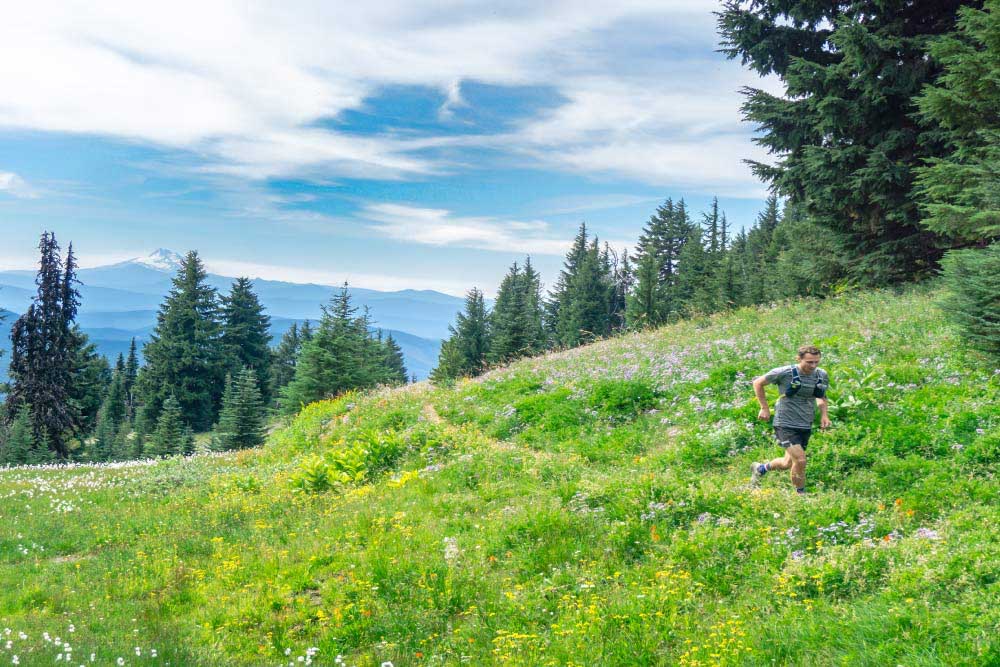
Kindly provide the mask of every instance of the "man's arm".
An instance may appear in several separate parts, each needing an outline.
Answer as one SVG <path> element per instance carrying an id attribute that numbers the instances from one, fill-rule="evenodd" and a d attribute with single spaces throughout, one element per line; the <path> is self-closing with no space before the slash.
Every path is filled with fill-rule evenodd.
<path id="1" fill-rule="evenodd" d="M 820 427 L 824 429 L 831 427 L 831 422 L 828 416 L 828 399 L 824 397 L 816 399 L 820 414 Z"/>
<path id="2" fill-rule="evenodd" d="M 757 418 L 764 421 L 770 420 L 770 411 L 764 387 L 768 384 L 765 376 L 761 376 L 753 380 L 753 387 L 757 400 L 761 407 Z"/>

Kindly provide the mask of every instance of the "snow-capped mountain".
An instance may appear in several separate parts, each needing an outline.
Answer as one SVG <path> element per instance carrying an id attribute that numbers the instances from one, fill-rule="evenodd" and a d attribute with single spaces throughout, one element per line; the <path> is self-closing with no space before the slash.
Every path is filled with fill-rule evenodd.
<path id="1" fill-rule="evenodd" d="M 162 271 L 174 273 L 180 268 L 182 259 L 181 255 L 173 251 L 163 248 L 159 248 L 146 257 L 134 258 L 125 263 L 138 264 Z"/>

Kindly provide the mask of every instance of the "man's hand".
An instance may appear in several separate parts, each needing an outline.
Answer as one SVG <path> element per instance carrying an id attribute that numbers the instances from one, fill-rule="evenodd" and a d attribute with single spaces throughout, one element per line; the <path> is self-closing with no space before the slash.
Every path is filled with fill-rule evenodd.
<path id="1" fill-rule="evenodd" d="M 829 429 L 832 425 L 831 420 L 825 415 L 821 417 L 820 425 L 821 429 Z"/>
<path id="2" fill-rule="evenodd" d="M 758 419 L 762 421 L 767 421 L 771 418 L 770 412 L 768 407 L 764 407 L 760 409 L 758 415 Z"/>

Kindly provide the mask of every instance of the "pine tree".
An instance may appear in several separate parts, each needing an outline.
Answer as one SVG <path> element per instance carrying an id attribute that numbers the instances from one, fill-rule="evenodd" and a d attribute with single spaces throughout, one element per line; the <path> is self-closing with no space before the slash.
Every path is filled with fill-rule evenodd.
<path id="1" fill-rule="evenodd" d="M 39 270 L 36 277 L 37 293 L 27 310 L 14 324 L 11 331 L 10 393 L 7 398 L 9 419 L 19 417 L 23 407 L 30 406 L 33 436 L 36 443 L 44 443 L 61 459 L 70 455 L 70 439 L 82 429 L 78 388 L 73 386 L 79 348 L 86 344 L 86 338 L 73 329 L 79 298 L 76 288 L 75 259 L 70 245 L 65 262 L 60 259 L 59 246 L 53 233 L 44 232 L 39 243 L 40 257 Z"/>
<path id="2" fill-rule="evenodd" d="M 197 431 L 211 428 L 220 405 L 227 363 L 221 338 L 216 290 L 206 284 L 206 272 L 196 252 L 191 251 L 182 261 L 169 295 L 158 312 L 156 328 L 144 348 L 145 368 L 139 379 L 138 391 L 142 405 L 142 423 L 148 425 L 158 423 L 164 401 L 171 395 L 179 405 L 184 422 Z"/>
<path id="3" fill-rule="evenodd" d="M 88 450 L 88 460 L 98 462 L 109 461 L 114 458 L 115 443 L 118 433 L 117 426 L 113 418 L 108 415 L 108 407 L 107 402 L 101 409 L 98 416 L 96 426 Z"/>
<path id="4" fill-rule="evenodd" d="M 224 450 L 242 449 L 262 445 L 265 438 L 265 425 L 263 403 L 254 371 L 249 368 L 244 368 L 234 381 L 228 377 L 219 423 L 216 428 L 215 439 L 215 447 Z"/>
<path id="5" fill-rule="evenodd" d="M 467 292 L 463 312 L 457 313 L 455 325 L 449 325 L 450 337 L 442 344 L 437 365 L 431 374 L 431 380 L 436 383 L 446 382 L 459 377 L 479 375 L 485 369 L 491 345 L 490 316 L 486 308 L 483 293 L 475 287 Z"/>
<path id="6" fill-rule="evenodd" d="M 510 268 L 501 282 L 490 318 L 491 341 L 488 358 L 492 363 L 501 363 L 524 356 L 530 352 L 526 297 L 522 273 L 516 261 Z"/>
<path id="7" fill-rule="evenodd" d="M 691 229 L 681 252 L 677 272 L 677 283 L 675 293 L 675 303 L 680 311 L 687 314 L 711 312 L 714 308 L 713 295 L 711 290 L 708 257 L 703 244 L 701 227 L 696 226 Z"/>
<path id="8" fill-rule="evenodd" d="M 703 220 L 702 224 L 703 232 L 703 237 L 706 243 L 706 251 L 710 258 L 715 258 L 722 249 L 722 241 L 720 233 L 720 219 L 718 203 L 718 198 L 714 197 L 709 211 L 703 214 Z"/>
<path id="9" fill-rule="evenodd" d="M 547 341 L 544 326 L 544 304 L 542 296 L 542 289 L 541 276 L 533 267 L 530 256 L 527 255 L 521 277 L 524 296 L 524 315 L 526 335 L 526 353 L 530 355 L 538 354 L 547 348 Z"/>
<path id="10" fill-rule="evenodd" d="M 663 322 L 661 307 L 663 301 L 660 281 L 659 262 L 654 254 L 648 253 L 641 257 L 636 275 L 636 287 L 628 299 L 627 320 L 629 328 L 638 329 L 656 326 Z"/>
<path id="11" fill-rule="evenodd" d="M 563 341 L 567 336 L 565 315 L 560 312 L 568 303 L 570 299 L 570 285 L 587 253 L 588 237 L 585 223 L 581 223 L 579 230 L 567 255 L 561 272 L 545 306 L 545 324 L 546 334 L 551 344 L 557 346 L 566 345 Z"/>
<path id="12" fill-rule="evenodd" d="M 741 60 L 761 75 L 777 75 L 785 85 L 784 95 L 773 95 L 758 89 L 745 88 L 744 116 L 762 129 L 757 141 L 777 157 L 776 164 L 752 162 L 753 172 L 801 207 L 812 222 L 837 233 L 837 245 L 847 250 L 851 260 L 845 267 L 851 279 L 864 284 L 882 284 L 918 278 L 934 270 L 945 240 L 919 225 L 919 213 L 912 192 L 915 168 L 946 152 L 942 135 L 913 112 L 916 97 L 927 84 L 936 82 L 942 68 L 929 58 L 928 48 L 934 37 L 954 31 L 961 0 L 936 0 L 925 2 L 851 2 L 809 3 L 766 0 L 750 3 L 728 0 L 718 18 L 725 54 Z"/>
<path id="13" fill-rule="evenodd" d="M 302 344 L 297 323 L 292 323 L 291 327 L 283 335 L 278 345 L 271 353 L 271 368 L 270 372 L 271 390 L 271 396 L 277 397 L 279 393 L 294 377 L 296 363 Z"/>
<path id="14" fill-rule="evenodd" d="M 75 325 L 70 332 L 71 378 L 69 393 L 69 400 L 77 417 L 77 433 L 83 435 L 91 432 L 96 425 L 99 411 L 112 379 L 111 370 L 106 358 L 99 353 L 95 344 L 90 342 L 85 334 Z"/>
<path id="15" fill-rule="evenodd" d="M 123 390 L 126 402 L 128 419 L 131 423 L 136 417 L 136 401 L 135 388 L 139 373 L 139 365 L 136 342 L 134 337 L 130 341 L 129 353 L 125 365 L 125 369 L 122 378 Z"/>
<path id="16" fill-rule="evenodd" d="M 925 227 L 944 238 L 950 246 L 982 245 L 992 239 L 1000 238 L 1000 0 L 988 0 L 981 9 L 963 7 L 960 11 L 957 31 L 934 40 L 930 47 L 931 58 L 945 69 L 934 85 L 925 87 L 917 101 L 921 118 L 929 125 L 938 129 L 947 138 L 947 149 L 942 157 L 931 158 L 926 166 L 917 169 L 917 194 L 924 217 L 921 222 Z"/>
<path id="17" fill-rule="evenodd" d="M 32 413 L 29 406 L 22 406 L 17 412 L 8 429 L 3 447 L 0 451 L 0 465 L 12 466 L 25 464 L 31 462 L 35 457 L 34 453 L 37 448 L 34 439 Z"/>
<path id="18" fill-rule="evenodd" d="M 100 410 L 103 419 L 110 422 L 115 429 L 128 422 L 128 417 L 127 404 L 125 395 L 123 370 L 122 372 L 115 371 Z"/>
<path id="19" fill-rule="evenodd" d="M 249 278 L 244 277 L 236 280 L 232 285 L 230 294 L 222 298 L 221 314 L 222 330 L 222 342 L 229 359 L 231 373 L 236 373 L 246 366 L 253 369 L 261 387 L 261 394 L 265 404 L 270 402 L 271 394 L 270 371 L 271 356 L 270 345 L 270 317 L 264 313 L 263 307 L 254 291 L 252 282 Z"/>
<path id="20" fill-rule="evenodd" d="M 353 389 L 371 386 L 363 360 L 369 334 L 367 327 L 356 315 L 357 310 L 351 303 L 346 283 L 340 293 L 332 298 L 330 304 L 323 307 L 323 314 L 318 328 L 308 341 L 304 343 L 297 364 L 294 378 L 282 391 L 281 405 L 284 412 L 293 413 L 306 404 Z"/>
<path id="21" fill-rule="evenodd" d="M 156 458 L 182 453 L 184 448 L 186 433 L 181 404 L 176 398 L 170 395 L 163 402 L 156 428 L 151 437 L 144 453 L 148 456 Z"/>
<path id="22" fill-rule="evenodd" d="M 600 251 L 597 238 L 595 237 L 578 263 L 575 272 L 570 278 L 563 298 L 565 303 L 560 308 L 560 317 L 557 328 L 558 343 L 565 347 L 572 347 L 608 335 L 610 331 L 609 305 L 611 290 L 607 264 Z"/>
<path id="23" fill-rule="evenodd" d="M 384 342 L 384 352 L 383 363 L 384 375 L 383 384 L 398 385 L 407 383 L 408 374 L 402 349 L 390 332 Z"/>

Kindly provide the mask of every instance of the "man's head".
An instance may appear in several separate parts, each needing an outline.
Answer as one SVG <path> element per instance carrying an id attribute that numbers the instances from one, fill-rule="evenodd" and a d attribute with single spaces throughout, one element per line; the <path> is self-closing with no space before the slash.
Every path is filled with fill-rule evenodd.
<path id="1" fill-rule="evenodd" d="M 810 373 L 818 367 L 821 357 L 821 353 L 818 347 L 811 345 L 802 345 L 797 352 L 798 364 L 801 370 L 806 373 Z"/>

